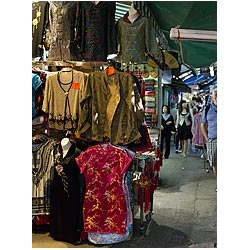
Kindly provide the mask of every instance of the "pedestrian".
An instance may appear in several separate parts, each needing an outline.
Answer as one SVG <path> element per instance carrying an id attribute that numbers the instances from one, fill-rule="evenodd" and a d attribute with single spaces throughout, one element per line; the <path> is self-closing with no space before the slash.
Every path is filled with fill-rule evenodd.
<path id="1" fill-rule="evenodd" d="M 178 135 L 182 145 L 182 153 L 184 158 L 186 158 L 187 149 L 188 145 L 188 139 L 192 139 L 192 134 L 194 122 L 194 118 L 193 116 L 192 109 L 189 108 L 186 101 L 184 100 L 183 100 L 180 102 L 180 106 L 178 111 L 177 114 L 176 126 L 178 131 Z"/>
<path id="2" fill-rule="evenodd" d="M 175 139 L 175 149 L 176 147 L 175 152 L 176 154 L 181 153 L 182 153 L 182 146 L 179 138 L 178 131 L 176 128 Z M 180 102 L 179 102 L 176 108 L 176 115 L 174 120 L 175 122 L 176 125 L 177 123 L 176 124 L 177 119 L 177 112 L 180 106 Z"/>
<path id="3" fill-rule="evenodd" d="M 201 108 L 198 108 L 198 106 L 194 106 L 193 108 L 194 124 L 193 136 L 192 141 L 194 145 L 196 150 L 203 150 L 204 144 L 205 142 L 204 137 L 201 130 L 201 114 L 202 116 Z"/>
<path id="4" fill-rule="evenodd" d="M 178 111 L 177 104 L 178 103 L 172 102 L 171 104 L 170 113 L 173 117 L 174 121 L 174 123 L 176 123 L 177 109 Z M 177 139 L 177 133 L 174 133 L 173 140 L 175 146 L 177 142 L 178 137 Z M 177 147 L 177 154 L 178 152 L 178 145 Z"/>
<path id="5" fill-rule="evenodd" d="M 160 144 L 162 154 L 163 156 L 163 145 L 165 142 L 165 149 L 164 158 L 167 159 L 169 158 L 170 152 L 170 146 L 171 136 L 174 132 L 175 134 L 175 125 L 173 116 L 170 114 L 170 110 L 168 106 L 167 105 L 163 105 L 162 108 L 161 127 L 161 146 Z"/>
<path id="6" fill-rule="evenodd" d="M 212 97 L 211 102 L 207 104 L 204 108 L 201 119 L 201 130 L 203 135 L 206 142 L 207 155 L 209 162 L 210 166 L 213 170 L 213 171 L 216 177 L 217 175 L 217 88 L 215 88 L 212 92 Z"/>

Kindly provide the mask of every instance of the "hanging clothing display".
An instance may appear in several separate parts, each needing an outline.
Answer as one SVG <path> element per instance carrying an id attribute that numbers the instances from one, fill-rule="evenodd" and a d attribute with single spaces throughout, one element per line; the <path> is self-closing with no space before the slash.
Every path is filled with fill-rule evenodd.
<path id="1" fill-rule="evenodd" d="M 107 61 L 107 56 L 110 54 L 115 54 L 117 51 L 116 35 L 115 28 L 115 10 L 116 8 L 115 1 L 101 1 L 97 3 L 90 1 L 83 1 L 81 4 L 82 21 L 81 26 L 82 24 L 81 52 L 83 53 L 83 57 L 85 61 Z"/>
<path id="2" fill-rule="evenodd" d="M 53 72 L 47 76 L 45 88 L 44 98 L 42 110 L 48 114 L 49 123 L 49 127 L 59 130 L 72 129 L 76 129 L 79 115 L 79 104 L 81 97 L 81 92 L 87 80 L 88 75 L 82 72 L 74 70 L 63 71 Z"/>
<path id="3" fill-rule="evenodd" d="M 82 207 L 85 190 L 85 181 L 83 175 L 81 175 L 77 164 L 76 163 L 75 158 L 82 152 L 72 144 L 64 158 L 63 155 L 61 146 L 60 142 L 54 146 L 53 155 L 51 187 L 50 231 L 51 235 L 55 240 L 59 240 L 72 243 L 75 243 L 80 240 L 80 235 L 83 228 Z"/>
<path id="4" fill-rule="evenodd" d="M 55 144 L 53 140 L 48 139 L 46 142 L 34 143 L 32 145 L 32 215 L 48 215 L 50 210 L 50 178 L 51 178 L 50 174 L 51 167 L 50 163 L 51 161 L 50 156 L 52 151 Z"/>
<path id="5" fill-rule="evenodd" d="M 128 18 L 128 13 L 126 13 L 124 17 L 120 18 L 117 25 L 118 47 L 119 49 L 117 59 L 125 64 L 130 62 L 135 63 L 146 63 L 147 61 L 145 53 L 149 52 L 155 56 L 159 58 L 160 52 L 156 44 L 155 33 L 151 21 L 147 18 L 143 16 L 138 12 L 138 17 L 132 24 Z"/>
<path id="6" fill-rule="evenodd" d="M 80 13 L 79 2 L 75 1 L 51 1 L 49 11 L 49 21 L 48 42 L 50 46 L 49 50 L 48 61 L 56 61 L 71 60 L 73 61 L 82 60 L 78 48 L 77 43 L 77 39 L 79 20 Z"/>
<path id="7" fill-rule="evenodd" d="M 137 140 L 141 137 L 139 129 L 142 124 L 144 116 L 144 110 L 138 90 L 132 76 L 128 73 L 115 70 L 114 74 L 109 76 L 106 71 L 94 72 L 89 74 L 87 83 L 82 90 L 82 98 L 80 102 L 81 107 L 79 117 L 79 122 L 77 132 L 83 137 L 90 139 L 94 141 L 103 142 L 104 138 L 108 138 L 112 144 L 123 144 L 125 145 Z"/>
<path id="8" fill-rule="evenodd" d="M 84 174 L 86 181 L 86 191 L 83 208 L 84 228 L 85 232 L 100 233 L 105 233 L 126 234 L 127 205 L 125 196 L 123 191 L 122 184 L 123 177 L 127 170 L 132 160 L 123 150 L 113 146 L 109 143 L 104 143 L 102 144 L 98 144 L 89 148 L 84 152 L 81 153 L 76 159 L 80 172 Z"/>
<path id="9" fill-rule="evenodd" d="M 32 2 L 32 3 L 32 58 L 41 57 L 42 55 L 43 47 L 45 40 L 46 27 L 48 26 L 49 18 L 49 3 L 46 1 Z"/>
<path id="10" fill-rule="evenodd" d="M 157 118 L 158 104 L 158 84 L 155 79 L 144 79 L 149 72 L 146 65 L 148 52 L 158 58 L 161 53 L 156 42 L 155 32 L 151 20 L 133 8 L 117 21 L 115 17 L 117 5 L 115 1 L 46 1 L 32 3 L 32 57 L 41 56 L 41 49 L 48 49 L 40 60 L 32 60 L 32 213 L 33 231 L 44 223 L 52 239 L 79 245 L 85 240 L 98 245 L 113 244 L 128 240 L 133 236 L 135 215 L 140 211 L 140 224 L 141 236 L 144 232 L 144 222 L 150 222 L 150 218 L 143 215 L 153 214 L 153 194 L 157 187 L 160 164 L 160 152 L 156 150 L 159 140 L 150 138 L 146 114 L 150 116 L 150 124 Z M 118 54 L 115 60 L 107 59 L 110 54 Z"/>

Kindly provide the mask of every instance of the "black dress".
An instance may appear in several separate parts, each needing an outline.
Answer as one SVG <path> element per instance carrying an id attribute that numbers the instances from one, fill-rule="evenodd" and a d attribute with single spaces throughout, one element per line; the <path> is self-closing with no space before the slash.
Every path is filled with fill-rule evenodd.
<path id="1" fill-rule="evenodd" d="M 82 152 L 77 148 L 73 144 L 64 158 L 62 157 L 62 153 L 61 144 L 57 144 L 54 150 L 54 159 L 57 159 L 54 165 L 52 173 L 51 194 L 50 228 L 51 235 L 55 240 L 68 242 L 73 243 L 77 243 L 80 239 L 80 234 L 83 229 L 83 222 L 82 213 L 83 203 L 83 199 L 85 192 L 85 182 L 84 178 L 80 173 L 79 168 L 76 163 L 75 158 Z M 56 170 L 60 164 L 63 168 L 63 172 L 59 172 Z"/>

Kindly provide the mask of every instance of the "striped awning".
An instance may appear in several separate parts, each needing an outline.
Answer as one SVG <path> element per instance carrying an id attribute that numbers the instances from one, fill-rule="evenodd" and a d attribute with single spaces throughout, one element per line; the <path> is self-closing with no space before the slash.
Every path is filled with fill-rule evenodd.
<path id="1" fill-rule="evenodd" d="M 122 3 L 120 2 L 116 2 L 116 6 L 115 19 L 116 21 L 123 17 L 127 12 L 130 8 L 131 6 L 131 2 L 126 2 Z"/>

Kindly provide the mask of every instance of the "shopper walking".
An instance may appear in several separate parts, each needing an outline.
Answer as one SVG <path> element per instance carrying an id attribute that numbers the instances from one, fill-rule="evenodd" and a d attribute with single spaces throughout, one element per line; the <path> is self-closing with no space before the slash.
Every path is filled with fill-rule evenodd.
<path id="1" fill-rule="evenodd" d="M 192 109 L 189 109 L 186 101 L 184 100 L 183 99 L 180 103 L 180 106 L 178 111 L 177 114 L 176 126 L 178 131 L 179 138 L 181 142 L 182 146 L 182 153 L 184 158 L 186 158 L 187 149 L 188 145 L 188 139 L 191 139 L 192 137 L 192 132 L 190 131 L 193 131 L 194 119 L 192 111 Z"/>
<path id="2" fill-rule="evenodd" d="M 214 171 L 215 176 L 217 176 L 217 88 L 215 88 L 212 92 L 212 98 L 211 103 L 207 104 L 204 108 L 201 119 L 201 130 L 206 142 L 207 154 L 208 159 L 210 164 L 210 167 L 213 168 L 213 173 Z"/>
<path id="3" fill-rule="evenodd" d="M 196 105 L 195 107 L 193 107 L 194 125 L 193 136 L 192 141 L 194 145 L 196 150 L 202 150 L 203 152 L 204 144 L 205 142 L 204 137 L 201 130 L 201 120 L 202 110 L 199 110 L 199 107 L 198 109 Z"/>
<path id="4" fill-rule="evenodd" d="M 165 149 L 164 158 L 167 159 L 169 158 L 170 152 L 170 146 L 171 136 L 175 131 L 175 125 L 173 116 L 170 114 L 170 110 L 168 106 L 167 105 L 163 105 L 162 109 L 162 113 L 161 132 L 161 151 L 163 156 L 163 145 L 165 142 Z"/>

